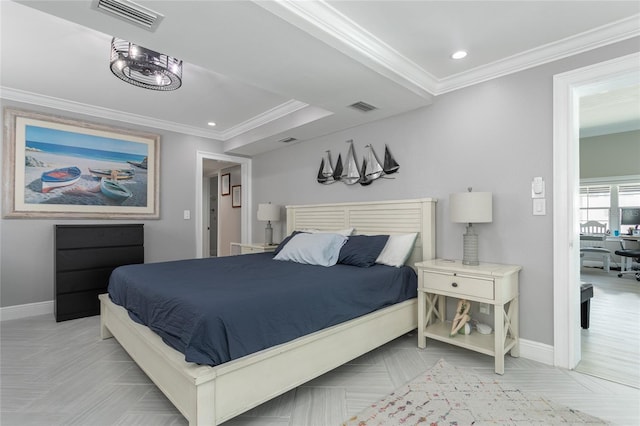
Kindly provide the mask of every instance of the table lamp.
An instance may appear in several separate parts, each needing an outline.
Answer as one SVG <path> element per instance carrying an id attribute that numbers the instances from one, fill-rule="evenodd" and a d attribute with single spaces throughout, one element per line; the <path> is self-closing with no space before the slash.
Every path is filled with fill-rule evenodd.
<path id="1" fill-rule="evenodd" d="M 273 230 L 271 226 L 271 221 L 279 221 L 280 217 L 280 206 L 269 203 L 261 203 L 258 205 L 257 216 L 258 221 L 267 221 L 267 225 L 265 229 L 265 245 L 273 245 Z"/>
<path id="2" fill-rule="evenodd" d="M 472 192 L 472 188 L 468 187 L 468 192 L 451 194 L 449 199 L 450 209 L 450 218 L 453 223 L 467 223 L 466 232 L 463 237 L 463 259 L 462 263 L 465 265 L 479 265 L 478 254 L 478 237 L 473 228 L 473 223 L 488 223 L 492 222 L 492 193 L 488 192 Z"/>

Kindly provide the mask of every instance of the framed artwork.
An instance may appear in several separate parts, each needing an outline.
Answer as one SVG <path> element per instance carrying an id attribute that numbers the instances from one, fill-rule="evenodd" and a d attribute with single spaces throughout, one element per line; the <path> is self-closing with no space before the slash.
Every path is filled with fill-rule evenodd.
<path id="1" fill-rule="evenodd" d="M 38 113 L 6 108 L 4 112 L 5 130 L 3 149 L 4 206 L 3 215 L 7 218 L 40 218 L 153 219 L 159 218 L 159 135 L 128 130 Z"/>
<path id="2" fill-rule="evenodd" d="M 221 184 L 221 195 L 224 196 L 229 195 L 231 191 L 230 188 L 230 174 L 228 173 L 226 174 L 222 174 L 221 179 L 222 177 Z"/>
<path id="3" fill-rule="evenodd" d="M 232 207 L 235 208 L 241 207 L 241 185 L 235 185 L 231 187 L 232 193 Z"/>

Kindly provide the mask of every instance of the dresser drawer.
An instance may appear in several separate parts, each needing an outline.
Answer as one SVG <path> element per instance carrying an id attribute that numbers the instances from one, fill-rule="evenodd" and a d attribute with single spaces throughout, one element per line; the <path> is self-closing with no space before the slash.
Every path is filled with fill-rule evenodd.
<path id="1" fill-rule="evenodd" d="M 423 274 L 423 284 L 425 291 L 433 290 L 437 292 L 444 292 L 463 297 L 473 297 L 494 300 L 494 281 L 491 279 L 485 279 L 448 273 L 429 272 L 425 271 Z"/>

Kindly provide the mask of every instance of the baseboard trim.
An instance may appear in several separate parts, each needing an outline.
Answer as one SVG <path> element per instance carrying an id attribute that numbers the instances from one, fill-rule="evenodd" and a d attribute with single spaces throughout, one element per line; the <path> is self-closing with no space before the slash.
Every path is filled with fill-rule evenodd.
<path id="1" fill-rule="evenodd" d="M 4 321 L 29 317 L 41 315 L 52 314 L 54 313 L 54 302 L 53 300 L 47 301 L 27 304 L 10 306 L 0 308 L 0 321 Z"/>
<path id="2" fill-rule="evenodd" d="M 544 344 L 537 342 L 520 338 L 520 356 L 534 361 L 553 366 L 554 364 L 554 347 L 551 345 Z"/>

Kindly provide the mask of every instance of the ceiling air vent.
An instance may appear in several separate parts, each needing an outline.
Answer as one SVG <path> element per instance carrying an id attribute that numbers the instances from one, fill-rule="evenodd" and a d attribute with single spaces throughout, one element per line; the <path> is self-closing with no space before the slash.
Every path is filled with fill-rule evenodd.
<path id="1" fill-rule="evenodd" d="M 92 8 L 104 12 L 150 31 L 155 31 L 157 27 L 164 17 L 164 16 L 140 5 L 128 0 L 94 0 L 92 3 Z"/>
<path id="2" fill-rule="evenodd" d="M 297 139 L 293 137 L 289 137 L 282 139 L 277 142 L 286 143 L 290 143 L 296 141 Z"/>
<path id="3" fill-rule="evenodd" d="M 363 112 L 367 112 L 378 109 L 376 107 L 361 101 L 352 104 L 348 106 L 350 107 Z"/>

